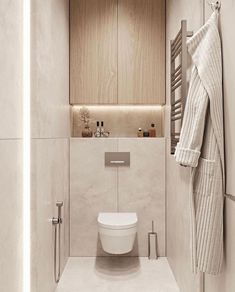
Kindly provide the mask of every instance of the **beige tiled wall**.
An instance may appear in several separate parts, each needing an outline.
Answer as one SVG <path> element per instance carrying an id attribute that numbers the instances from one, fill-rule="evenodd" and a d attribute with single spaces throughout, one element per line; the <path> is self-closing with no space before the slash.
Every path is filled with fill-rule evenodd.
<path id="1" fill-rule="evenodd" d="M 31 165 L 32 231 L 32 292 L 53 292 L 56 286 L 53 273 L 54 267 L 53 259 L 54 245 L 54 229 L 51 222 L 51 218 L 57 215 L 56 202 L 62 200 L 64 203 L 63 209 L 62 240 L 62 248 L 61 271 L 62 271 L 69 255 L 69 138 L 70 134 L 69 95 L 69 0 L 52 0 L 46 1 L 36 0 L 31 3 L 32 16 L 31 14 L 31 45 L 32 49 L 31 62 L 31 133 L 32 137 L 31 144 Z"/>
<path id="2" fill-rule="evenodd" d="M 69 43 L 69 13 L 68 8 L 69 4 L 69 0 L 50 0 L 46 1 L 34 0 L 31 5 L 31 87 L 32 91 L 31 118 L 32 138 L 46 138 L 50 137 L 57 138 L 67 138 L 70 130 L 70 122 L 68 113 L 69 107 Z"/>
<path id="3" fill-rule="evenodd" d="M 227 190 L 228 193 L 235 195 L 235 182 L 234 178 L 235 170 L 235 158 L 234 154 L 235 136 L 234 126 L 235 124 L 235 84 L 234 80 L 235 72 L 235 60 L 234 56 L 235 46 L 235 35 L 232 28 L 234 27 L 235 3 L 233 0 L 226 0 L 221 1 L 220 28 L 222 41 L 223 53 L 224 97 L 224 107 L 225 129 L 225 152 L 226 156 Z M 205 287 L 206 292 L 221 292 L 219 291 L 230 292 L 235 291 L 235 283 L 234 279 L 235 271 L 235 248 L 234 250 L 235 242 L 235 202 L 226 199 L 225 204 L 225 253 L 223 271 L 221 275 L 216 277 L 212 276 L 206 276 Z M 205 8 L 207 18 L 211 13 L 210 8 L 206 4 Z"/>
<path id="4" fill-rule="evenodd" d="M 0 101 L 0 107 L 1 111 L 0 116 L 0 139 L 10 138 L 8 139 L 22 138 L 22 94 L 21 96 L 22 88 L 22 49 L 23 45 L 22 34 L 22 0 L 16 1 L 10 0 L 8 1 L 1 1 L 0 6 L 0 16 L 1 20 L 0 33 L 1 46 L 0 51 L 0 62 L 1 66 L 0 83 L 0 92 L 1 96 Z"/>
<path id="5" fill-rule="evenodd" d="M 32 208 L 32 270 L 32 291 L 35 292 L 45 291 L 50 292 L 54 291 L 56 285 L 54 281 L 54 276 L 53 272 L 54 264 L 53 260 L 54 250 L 54 228 L 51 222 L 51 217 L 57 217 L 56 201 L 63 201 L 64 205 L 62 209 L 62 214 L 63 220 L 61 238 L 61 266 L 63 270 L 69 254 L 69 201 L 68 191 L 69 181 L 69 163 L 68 159 L 69 151 L 69 141 L 66 139 L 33 139 L 32 144 L 32 169 L 31 184 L 32 198 L 31 202 Z"/>
<path id="6" fill-rule="evenodd" d="M 104 168 L 104 151 L 110 152 L 117 151 L 117 141 L 114 139 L 90 139 L 82 138 L 78 139 L 72 138 L 70 142 L 70 219 L 70 256 L 89 256 L 104 255 L 101 250 L 97 232 L 97 223 L 96 221 L 98 213 L 101 211 L 113 212 L 117 210 L 117 173 L 115 168 Z"/>
<path id="7" fill-rule="evenodd" d="M 22 292 L 22 267 L 23 263 L 22 254 L 22 234 L 23 230 L 22 221 L 22 127 L 22 83 L 21 76 L 22 68 L 21 64 L 22 44 L 22 35 L 21 31 L 22 23 L 22 1 L 9 0 L 0 2 L 0 17 L 1 21 L 0 30 L 0 38 L 1 42 L 0 51 L 0 143 L 0 202 L 1 225 L 0 232 L 0 291 L 7 291 Z"/>
<path id="8" fill-rule="evenodd" d="M 155 229 L 158 235 L 158 249 L 159 255 L 164 256 L 165 254 L 165 138 L 149 139 L 128 139 L 118 139 L 118 151 L 125 152 L 130 152 L 131 156 L 131 164 L 130 168 L 118 168 L 118 206 L 120 212 L 137 212 L 139 221 L 138 226 L 138 246 L 136 245 L 132 255 L 147 256 L 147 234 L 151 229 L 151 221 L 153 220 L 155 224 Z"/>
<path id="9" fill-rule="evenodd" d="M 1 203 L 0 208 L 2 223 L 0 234 L 0 286 L 2 291 L 7 291 L 22 292 L 22 267 L 23 263 L 22 252 L 22 233 L 23 229 L 22 222 L 22 157 L 22 140 L 9 140 L 0 140 L 0 186 L 1 191 L 0 194 L 0 199 Z"/>
<path id="10" fill-rule="evenodd" d="M 109 131 L 111 137 L 136 137 L 139 128 L 146 129 L 148 130 L 151 126 L 152 123 L 154 123 L 156 127 L 158 137 L 164 136 L 163 122 L 164 116 L 164 107 L 160 106 L 103 106 L 87 106 L 90 112 L 91 120 L 91 127 L 94 133 L 96 126 L 96 121 L 104 121 L 105 128 Z M 72 133 L 71 133 L 73 137 L 81 137 L 81 133 L 83 128 L 80 118 L 79 112 L 81 108 L 80 106 L 73 106 L 72 109 Z"/>
<path id="11" fill-rule="evenodd" d="M 70 235 L 70 250 L 71 256 L 88 256 L 105 255 L 101 248 L 98 236 L 97 217 L 99 212 L 114 212 L 118 211 L 127 212 L 137 212 L 139 220 L 138 227 L 138 239 L 131 255 L 147 256 L 147 234 L 151 229 L 151 220 L 155 221 L 156 230 L 158 234 L 159 254 L 165 256 L 165 138 L 159 138 L 154 139 L 146 138 L 110 138 L 106 139 L 88 138 L 72 138 L 70 145 L 71 158 L 70 163 L 70 190 L 71 194 L 70 203 L 71 216 Z M 131 163 L 130 168 L 113 168 L 104 166 L 104 153 L 107 151 L 126 151 L 131 153 Z"/>

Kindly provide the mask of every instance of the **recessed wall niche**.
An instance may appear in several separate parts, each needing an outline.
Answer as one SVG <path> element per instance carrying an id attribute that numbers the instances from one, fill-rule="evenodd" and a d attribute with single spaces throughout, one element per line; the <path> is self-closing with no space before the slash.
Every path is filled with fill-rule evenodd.
<path id="1" fill-rule="evenodd" d="M 164 137 L 164 107 L 162 106 L 106 106 L 91 106 L 84 106 L 89 110 L 90 116 L 90 126 L 94 134 L 96 127 L 96 121 L 103 121 L 105 129 L 110 132 L 110 137 L 137 137 L 137 133 L 139 128 L 149 130 L 152 123 L 155 124 L 157 135 L 157 137 Z M 83 124 L 80 119 L 80 111 L 83 106 L 72 106 L 71 109 L 71 137 L 81 137 L 82 130 L 83 128 Z"/>

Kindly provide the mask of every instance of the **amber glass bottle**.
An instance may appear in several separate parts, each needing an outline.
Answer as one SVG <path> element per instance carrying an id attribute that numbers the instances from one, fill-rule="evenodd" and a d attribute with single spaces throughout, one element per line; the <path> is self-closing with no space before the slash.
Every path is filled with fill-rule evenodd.
<path id="1" fill-rule="evenodd" d="M 156 137 L 156 132 L 155 123 L 154 125 L 152 122 L 151 127 L 149 130 L 149 137 Z"/>

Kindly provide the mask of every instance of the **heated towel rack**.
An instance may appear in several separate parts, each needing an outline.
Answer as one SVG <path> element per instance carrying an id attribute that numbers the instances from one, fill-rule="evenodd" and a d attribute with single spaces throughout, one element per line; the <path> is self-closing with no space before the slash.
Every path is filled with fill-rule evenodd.
<path id="1" fill-rule="evenodd" d="M 193 35 L 193 32 L 187 30 L 187 20 L 182 20 L 180 30 L 176 36 L 174 40 L 171 40 L 170 45 L 171 52 L 170 53 L 171 58 L 170 81 L 171 108 L 171 124 L 171 154 L 175 154 L 175 148 L 179 140 L 180 133 L 182 122 L 187 93 L 187 76 L 186 78 L 187 70 L 187 48 L 186 44 L 187 38 Z"/>

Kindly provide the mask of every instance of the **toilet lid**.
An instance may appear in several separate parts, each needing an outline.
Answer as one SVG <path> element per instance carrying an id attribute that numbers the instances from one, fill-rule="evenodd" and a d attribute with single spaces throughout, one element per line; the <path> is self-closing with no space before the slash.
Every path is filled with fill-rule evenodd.
<path id="1" fill-rule="evenodd" d="M 99 213 L 98 220 L 99 225 L 102 227 L 110 229 L 126 229 L 131 228 L 136 226 L 138 220 L 137 217 L 136 213 Z"/>

